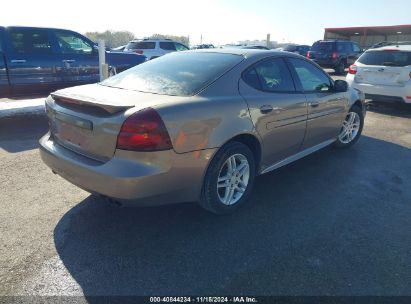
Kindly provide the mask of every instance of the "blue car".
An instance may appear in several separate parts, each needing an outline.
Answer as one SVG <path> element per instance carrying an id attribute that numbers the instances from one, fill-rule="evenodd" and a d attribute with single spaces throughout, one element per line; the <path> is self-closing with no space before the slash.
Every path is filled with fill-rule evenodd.
<path id="1" fill-rule="evenodd" d="M 60 29 L 27 27 L 0 27 L 0 97 L 22 95 L 45 94 L 62 88 L 84 84 L 99 82 L 99 63 L 98 48 L 96 44 L 82 35 L 73 31 Z M 111 73 L 118 73 L 146 61 L 146 56 L 133 53 L 114 52 L 106 51 L 106 62 L 109 66 Z"/>

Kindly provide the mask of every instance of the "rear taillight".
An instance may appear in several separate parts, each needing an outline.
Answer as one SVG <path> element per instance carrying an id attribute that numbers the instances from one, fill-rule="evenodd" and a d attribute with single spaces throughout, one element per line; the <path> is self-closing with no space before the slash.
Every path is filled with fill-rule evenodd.
<path id="1" fill-rule="evenodd" d="M 309 50 L 307 53 L 307 56 L 305 56 L 309 59 L 311 59 L 311 53 Z"/>
<path id="2" fill-rule="evenodd" d="M 348 71 L 349 74 L 356 74 L 357 72 L 357 66 L 355 65 L 350 65 Z"/>
<path id="3" fill-rule="evenodd" d="M 332 59 L 334 59 L 334 60 L 338 58 L 338 56 L 337 52 L 333 52 L 332 55 Z"/>
<path id="4" fill-rule="evenodd" d="M 411 73 L 410 71 L 409 76 L 411 79 Z"/>
<path id="5" fill-rule="evenodd" d="M 142 50 L 135 50 L 135 53 L 142 55 L 143 55 L 144 51 Z"/>
<path id="6" fill-rule="evenodd" d="M 172 149 L 172 144 L 167 130 L 159 114 L 153 108 L 147 108 L 133 114 L 126 119 L 122 126 L 117 139 L 117 149 L 137 151 L 159 151 Z"/>

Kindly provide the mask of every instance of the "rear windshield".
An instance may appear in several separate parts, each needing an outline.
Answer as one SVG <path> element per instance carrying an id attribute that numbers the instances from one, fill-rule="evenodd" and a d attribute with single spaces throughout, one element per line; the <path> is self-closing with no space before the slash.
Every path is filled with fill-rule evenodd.
<path id="1" fill-rule="evenodd" d="M 386 50 L 382 51 L 367 51 L 357 60 L 361 63 L 366 65 L 389 66 L 395 66 L 402 67 L 406 66 L 411 65 L 411 52 L 400 51 L 392 50 Z"/>
<path id="2" fill-rule="evenodd" d="M 194 95 L 206 86 L 218 78 L 243 60 L 242 56 L 232 54 L 212 53 L 196 53 L 174 52 L 136 66 L 104 81 L 100 84 L 107 86 L 144 92 L 167 95 L 184 96 Z"/>
<path id="3" fill-rule="evenodd" d="M 328 52 L 332 52 L 334 48 L 335 42 L 325 41 L 317 41 L 319 42 L 315 42 L 311 48 L 311 51 L 319 51 Z"/>
<path id="4" fill-rule="evenodd" d="M 155 42 L 129 42 L 126 47 L 125 49 L 127 50 L 130 49 L 134 50 L 137 49 L 154 49 L 155 47 Z"/>

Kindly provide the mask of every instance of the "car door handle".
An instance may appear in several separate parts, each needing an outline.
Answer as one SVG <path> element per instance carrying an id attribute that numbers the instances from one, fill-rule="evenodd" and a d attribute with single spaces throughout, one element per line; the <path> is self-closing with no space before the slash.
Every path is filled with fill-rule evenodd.
<path id="1" fill-rule="evenodd" d="M 318 107 L 320 103 L 318 102 L 309 102 L 309 105 L 312 107 Z"/>
<path id="2" fill-rule="evenodd" d="M 22 59 L 18 59 L 14 60 L 11 60 L 11 63 L 26 63 L 26 60 Z"/>
<path id="3" fill-rule="evenodd" d="M 67 63 L 72 63 L 76 61 L 77 60 L 69 59 L 64 59 L 66 60 L 62 60 L 62 62 Z"/>
<path id="4" fill-rule="evenodd" d="M 264 105 L 260 107 L 260 111 L 262 114 L 266 114 L 271 112 L 273 111 L 273 107 L 270 105 Z"/>

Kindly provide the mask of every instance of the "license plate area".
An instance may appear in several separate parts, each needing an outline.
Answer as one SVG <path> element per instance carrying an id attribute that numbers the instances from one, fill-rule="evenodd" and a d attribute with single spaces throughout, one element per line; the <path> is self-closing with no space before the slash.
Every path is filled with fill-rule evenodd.
<path id="1" fill-rule="evenodd" d="M 71 115 L 59 112 L 55 112 L 51 121 L 51 132 L 53 136 L 61 142 L 81 148 L 86 147 L 89 143 L 91 136 L 92 136 L 93 124 L 91 121 L 84 119 Z"/>

